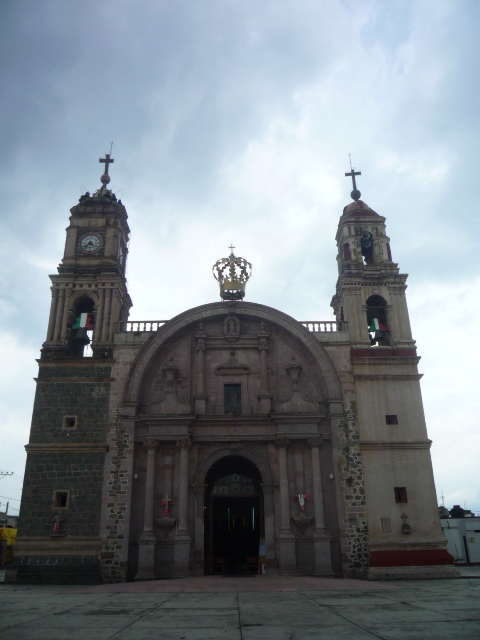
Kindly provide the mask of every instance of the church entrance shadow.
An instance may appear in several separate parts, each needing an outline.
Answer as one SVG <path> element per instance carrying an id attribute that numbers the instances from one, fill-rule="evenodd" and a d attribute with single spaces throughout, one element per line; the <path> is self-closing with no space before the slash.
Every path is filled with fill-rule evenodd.
<path id="1" fill-rule="evenodd" d="M 259 572 L 259 549 L 261 538 L 264 538 L 263 497 L 261 486 L 262 478 L 256 466 L 249 460 L 241 456 L 228 456 L 218 461 L 212 466 L 207 475 L 207 489 L 205 497 L 205 574 L 252 575 Z"/>

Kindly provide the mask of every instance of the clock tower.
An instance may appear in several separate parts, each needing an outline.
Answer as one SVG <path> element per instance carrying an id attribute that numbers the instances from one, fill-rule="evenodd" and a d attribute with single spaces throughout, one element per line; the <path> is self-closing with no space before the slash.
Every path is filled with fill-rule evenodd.
<path id="1" fill-rule="evenodd" d="M 132 303 L 127 290 L 125 272 L 128 249 L 129 229 L 126 210 L 123 204 L 107 186 L 110 181 L 109 165 L 115 161 L 107 153 L 105 158 L 100 160 L 106 167 L 101 179 L 102 186 L 92 195 L 88 192 L 80 197 L 79 203 L 71 209 L 70 223 L 67 229 L 64 256 L 55 275 L 50 276 L 52 283 L 52 299 L 46 340 L 42 349 L 42 359 L 92 356 L 96 358 L 110 358 L 112 352 L 115 323 L 127 320 Z"/>
<path id="2" fill-rule="evenodd" d="M 91 582 L 99 579 L 100 521 L 102 505 L 102 485 L 107 443 L 108 408 L 112 381 L 113 341 L 116 323 L 127 320 L 132 302 L 127 291 L 125 273 L 129 234 L 126 209 L 109 188 L 108 167 L 113 161 L 108 153 L 100 162 L 105 164 L 100 187 L 92 196 L 87 191 L 71 210 L 70 222 L 66 232 L 65 250 L 56 275 L 50 275 L 52 296 L 47 335 L 41 351 L 29 443 L 26 447 L 27 453 L 21 518 L 17 540 L 17 557 L 20 579 L 31 580 L 32 576 L 45 581 L 66 581 L 72 572 L 78 575 L 76 581 Z"/>

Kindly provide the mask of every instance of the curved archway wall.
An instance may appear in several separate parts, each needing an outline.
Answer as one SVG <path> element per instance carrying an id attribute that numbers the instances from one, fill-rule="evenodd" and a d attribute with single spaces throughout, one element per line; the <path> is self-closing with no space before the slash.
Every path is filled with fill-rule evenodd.
<path id="1" fill-rule="evenodd" d="M 205 477 L 214 461 L 233 453 L 244 456 L 255 464 L 263 477 L 267 571 L 286 574 L 361 575 L 366 565 L 365 527 L 362 471 L 354 409 L 353 385 L 348 364 L 348 346 L 328 348 L 298 322 L 276 310 L 258 304 L 244 303 L 217 303 L 195 308 L 174 318 L 155 333 L 125 333 L 116 335 L 110 413 L 110 449 L 106 461 L 102 523 L 104 580 L 111 581 L 128 577 L 149 578 L 204 574 L 203 544 Z M 224 385 L 236 385 L 242 408 L 229 406 Z M 298 494 L 307 496 L 302 512 Z"/>

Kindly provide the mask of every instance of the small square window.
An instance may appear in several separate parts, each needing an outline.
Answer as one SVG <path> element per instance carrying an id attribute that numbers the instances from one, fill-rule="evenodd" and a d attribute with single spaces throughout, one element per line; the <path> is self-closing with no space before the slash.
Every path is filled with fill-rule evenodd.
<path id="1" fill-rule="evenodd" d="M 65 430 L 72 430 L 77 428 L 78 420 L 78 416 L 72 415 L 68 415 L 63 417 L 63 424 L 62 428 Z"/>
<path id="2" fill-rule="evenodd" d="M 55 490 L 53 497 L 53 508 L 58 509 L 67 509 L 69 502 L 69 490 Z"/>
<path id="3" fill-rule="evenodd" d="M 408 501 L 407 496 L 406 487 L 394 487 L 395 497 L 396 504 L 397 503 L 407 503 Z"/>
<path id="4" fill-rule="evenodd" d="M 398 425 L 398 416 L 394 414 L 390 414 L 385 416 L 387 426 L 388 425 Z"/>

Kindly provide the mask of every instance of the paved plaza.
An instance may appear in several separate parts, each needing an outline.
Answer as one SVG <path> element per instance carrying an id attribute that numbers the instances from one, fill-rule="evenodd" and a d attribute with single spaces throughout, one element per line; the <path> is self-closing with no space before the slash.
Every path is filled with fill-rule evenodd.
<path id="1" fill-rule="evenodd" d="M 213 577 L 93 586 L 23 586 L 12 584 L 0 584 L 0 637 L 4 640 L 40 640 L 54 638 L 58 640 L 139 640 L 157 638 L 164 640 L 258 640 L 374 639 L 431 640 L 438 638 L 480 639 L 480 582 L 478 571 L 465 568 L 461 578 L 451 580 L 409 581 L 391 583 L 311 578 L 264 576 L 231 578 Z"/>

